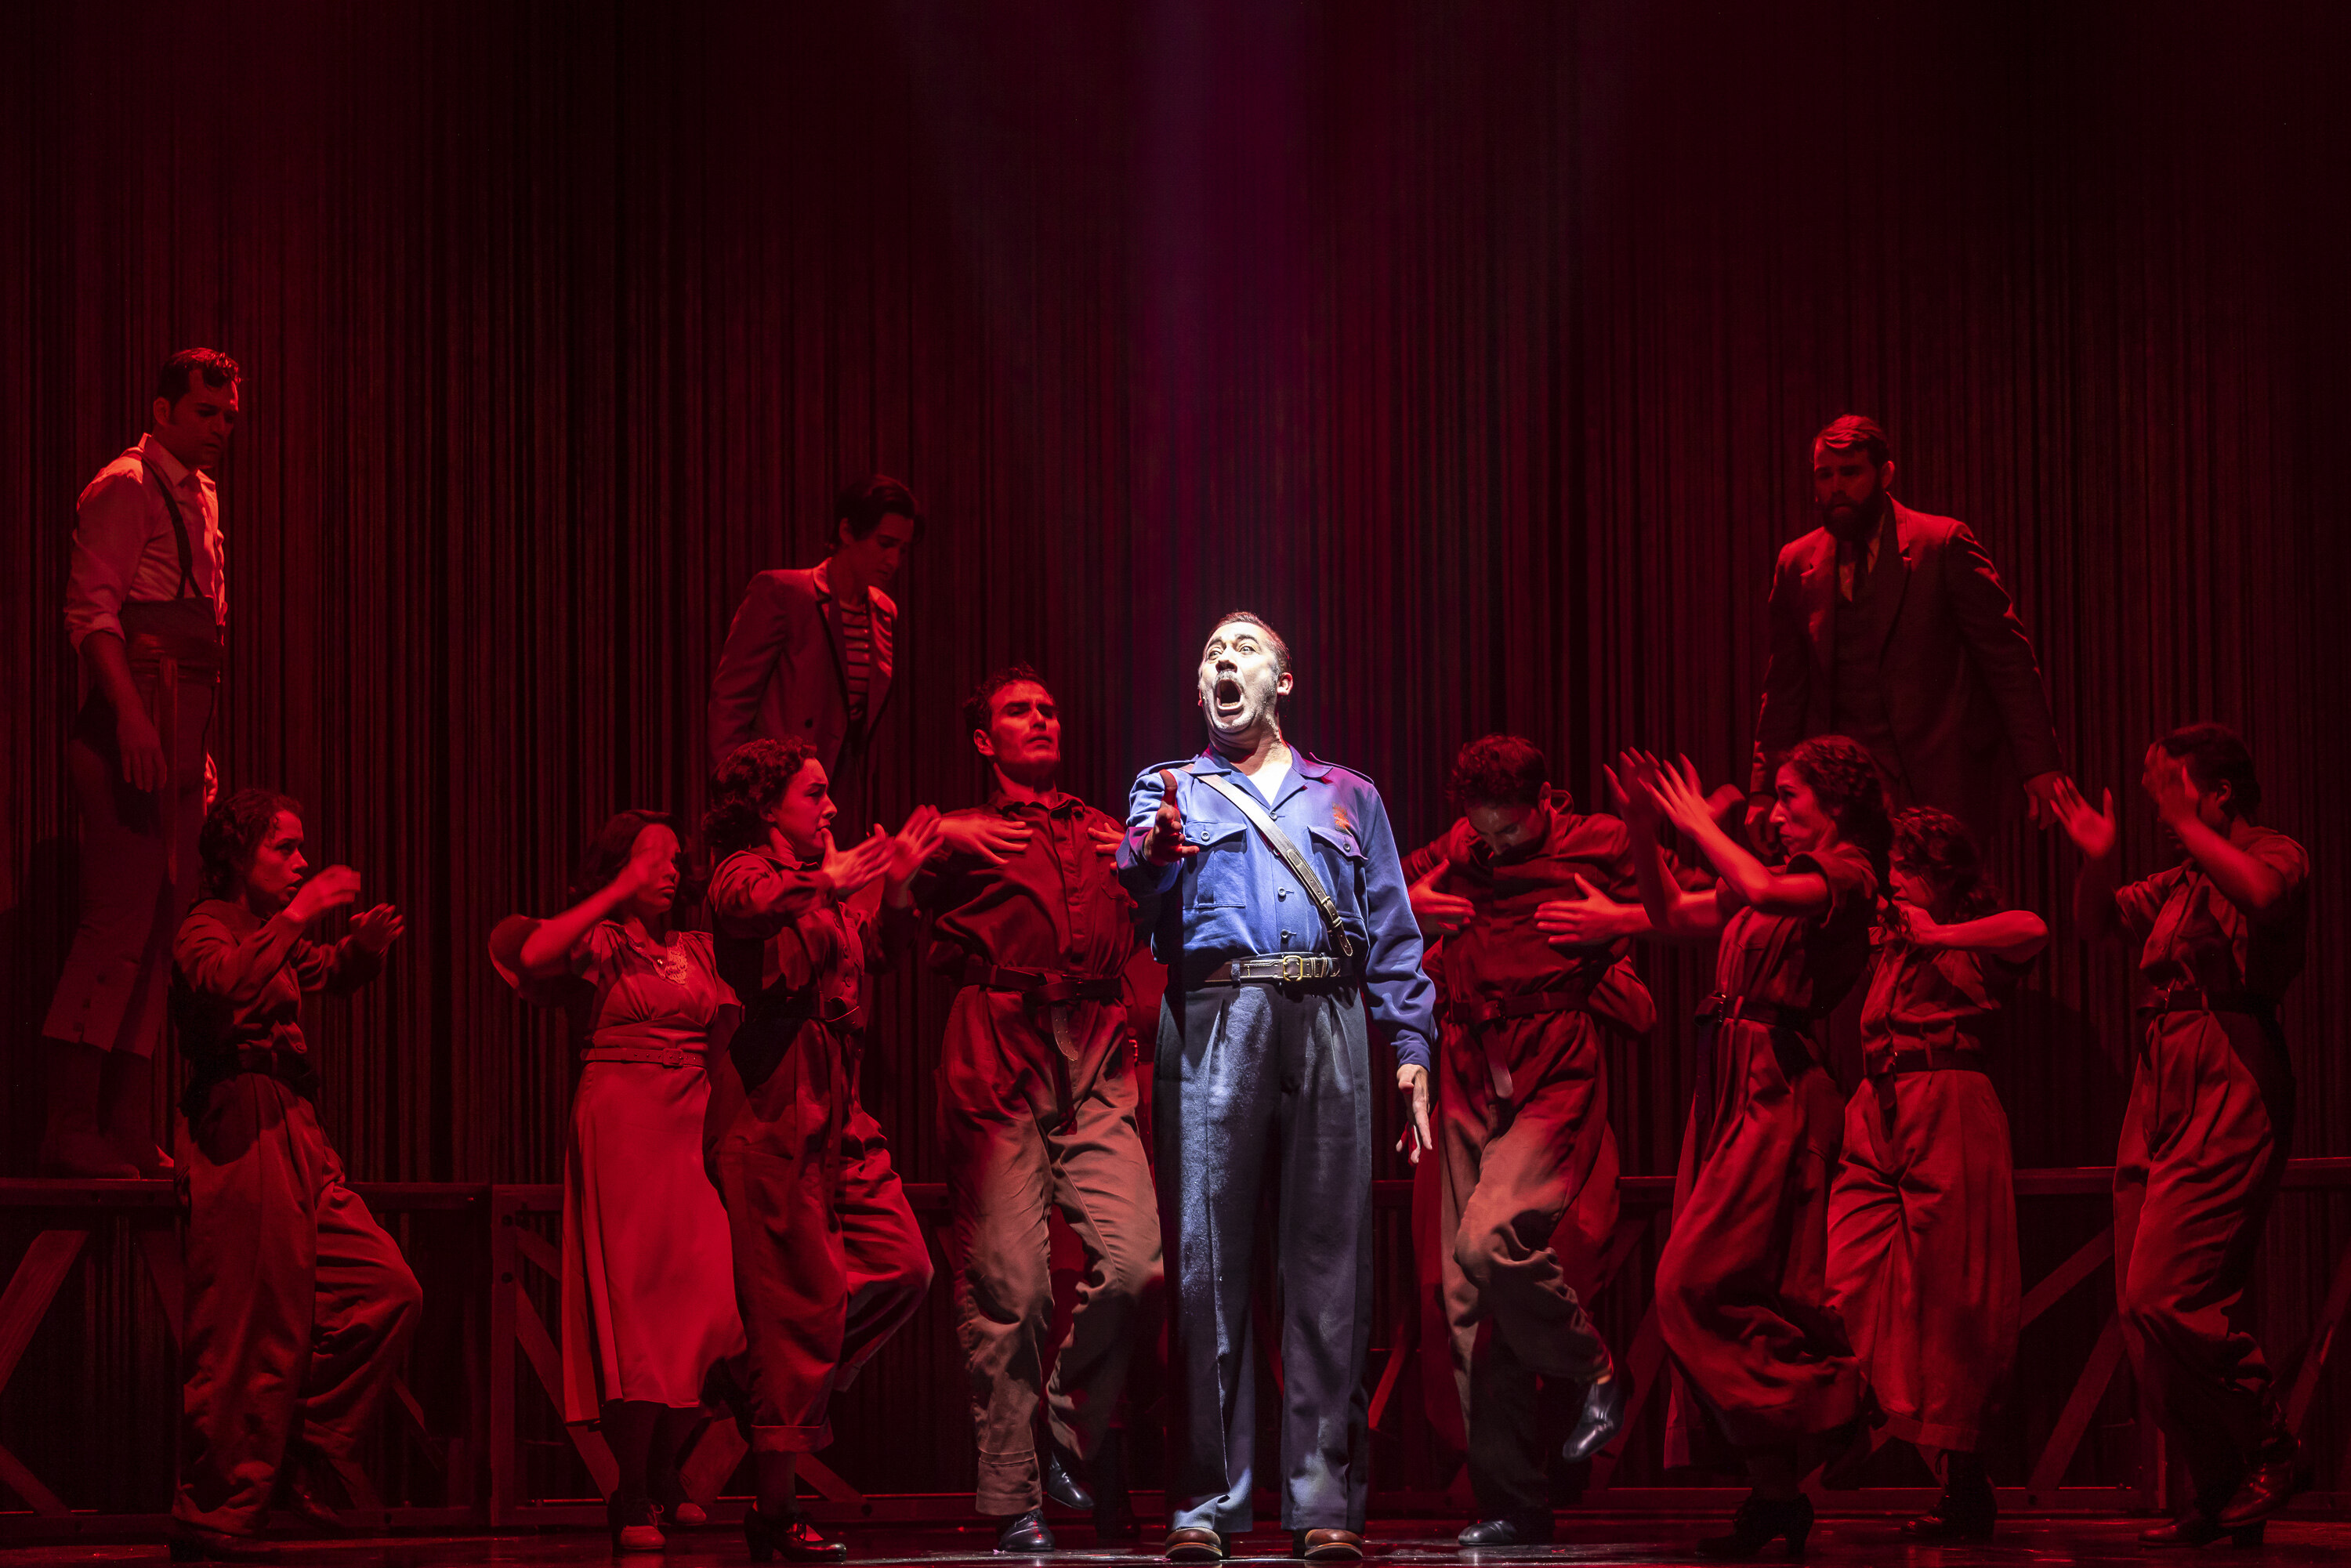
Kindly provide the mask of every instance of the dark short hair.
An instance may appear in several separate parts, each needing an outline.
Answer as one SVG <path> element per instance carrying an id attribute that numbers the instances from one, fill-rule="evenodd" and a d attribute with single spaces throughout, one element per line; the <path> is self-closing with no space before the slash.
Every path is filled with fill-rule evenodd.
<path id="1" fill-rule="evenodd" d="M 1950 901 L 1955 916 L 1967 921 L 1982 917 L 2001 908 L 2001 892 L 1983 870 L 1979 849 L 1964 823 L 1950 814 L 1931 808 L 1917 807 L 1900 811 L 1893 820 L 1891 863 L 1916 872 Z"/>
<path id="2" fill-rule="evenodd" d="M 225 388 L 241 381 L 242 371 L 236 361 L 223 352 L 206 348 L 193 348 L 177 351 L 165 361 L 157 377 L 155 397 L 174 404 L 192 390 L 195 379 L 200 377 L 208 387 Z"/>
<path id="3" fill-rule="evenodd" d="M 704 882 L 693 866 L 689 837 L 671 813 L 651 809 L 624 809 L 608 819 L 589 841 L 575 872 L 569 896 L 576 904 L 609 884 L 631 858 L 636 840 L 648 827 L 662 826 L 670 829 L 679 841 L 677 862 L 681 877 L 675 902 L 681 905 L 698 901 Z"/>
<path id="4" fill-rule="evenodd" d="M 1246 610 L 1232 610 L 1216 618 L 1204 638 L 1204 651 L 1207 636 L 1212 636 L 1217 628 L 1227 623 L 1240 622 L 1250 624 L 1258 628 L 1273 651 L 1278 673 L 1290 673 L 1293 667 L 1290 651 L 1282 636 L 1259 613 Z"/>
<path id="5" fill-rule="evenodd" d="M 834 506 L 835 528 L 832 538 L 837 540 L 839 526 L 846 523 L 853 538 L 862 540 L 871 537 L 886 517 L 893 515 L 907 517 L 914 526 L 913 538 L 919 540 L 923 534 L 925 520 L 908 487 L 899 481 L 877 473 L 843 486 L 838 493 Z"/>
<path id="6" fill-rule="evenodd" d="M 200 880 L 204 893 L 214 898 L 231 898 L 279 812 L 300 813 L 303 808 L 297 800 L 274 790 L 250 788 L 234 791 L 217 801 L 204 818 L 199 835 Z"/>
<path id="7" fill-rule="evenodd" d="M 1512 734 L 1492 734 L 1466 743 L 1458 753 L 1450 778 L 1449 793 L 1458 806 L 1485 805 L 1531 806 L 1541 800 L 1542 788 L 1550 781 L 1548 762 L 1542 752 L 1529 740 Z"/>
<path id="8" fill-rule="evenodd" d="M 1810 789 L 1837 826 L 1839 837 L 1867 854 L 1882 887 L 1886 882 L 1892 831 L 1886 810 L 1884 784 L 1876 761 L 1865 746 L 1844 736 L 1829 735 L 1804 739 L 1790 751 L 1785 762 Z"/>
<path id="9" fill-rule="evenodd" d="M 1890 458 L 1890 447 L 1883 429 L 1876 421 L 1865 416 L 1849 413 L 1838 417 L 1816 434 L 1813 444 L 1835 450 L 1848 450 L 1858 445 L 1866 448 L 1872 465 L 1882 465 Z"/>
<path id="10" fill-rule="evenodd" d="M 757 737 L 734 748 L 714 772 L 710 781 L 712 801 L 703 819 L 703 835 L 716 856 L 756 847 L 768 840 L 766 813 L 781 798 L 790 779 L 816 755 L 814 747 L 805 743 L 788 743 Z"/>
<path id="11" fill-rule="evenodd" d="M 1015 663 L 993 670 L 974 686 L 962 704 L 961 712 L 966 734 L 987 729 L 992 723 L 994 698 L 1003 690 L 1017 684 L 1030 683 L 1045 687 L 1043 679 L 1033 667 L 1024 663 Z"/>
<path id="12" fill-rule="evenodd" d="M 2183 759 L 2187 771 L 2201 790 L 2208 792 L 2225 783 L 2231 790 L 2227 808 L 2231 815 L 2249 818 L 2261 803 L 2262 792 L 2250 752 L 2238 732 L 2219 723 L 2199 723 L 2178 727 L 2162 737 L 2158 744 L 2170 756 Z"/>

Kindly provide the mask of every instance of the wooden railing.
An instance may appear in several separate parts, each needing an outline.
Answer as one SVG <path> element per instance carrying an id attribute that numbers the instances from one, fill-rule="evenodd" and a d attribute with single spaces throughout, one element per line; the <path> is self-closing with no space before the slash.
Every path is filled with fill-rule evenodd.
<path id="1" fill-rule="evenodd" d="M 541 1307 L 560 1268 L 555 1239 L 561 1189 L 547 1185 L 357 1184 L 358 1192 L 384 1220 L 455 1227 L 443 1244 L 473 1252 L 428 1285 L 428 1311 L 452 1315 L 461 1366 L 411 1367 L 391 1399 L 390 1425 L 421 1474 L 436 1479 L 440 1502 L 386 1505 L 360 1469 L 344 1475 L 360 1522 L 441 1527 L 591 1521 L 601 1511 L 579 1496 L 534 1496 L 526 1433 L 559 1427 L 560 1351 Z M 2022 1485 L 2001 1490 L 2008 1511 L 2074 1512 L 2160 1509 L 2166 1502 L 2166 1455 L 2152 1421 L 2138 1420 L 2126 1475 L 2097 1485 L 2068 1484 L 2085 1437 L 2126 1364 L 2110 1291 L 2111 1227 L 2080 1244 L 2024 1292 L 2022 1375 L 2065 1378 L 2069 1389 Z M 183 1293 L 176 1207 L 169 1182 L 0 1181 L 0 1215 L 30 1234 L 0 1296 L 0 1398 L 76 1267 L 124 1241 L 152 1284 L 147 1301 L 176 1344 Z M 1632 1427 L 1590 1469 L 1584 1503 L 1617 1511 L 1711 1506 L 1738 1489 L 1625 1484 L 1620 1457 L 1659 1412 L 1664 1354 L 1635 1257 L 1650 1256 L 1669 1224 L 1670 1180 L 1629 1176 L 1620 1183 L 1621 1218 L 1604 1256 L 1596 1307 L 1644 1305 L 1623 1357 L 1635 1383 Z M 0 1445 L 0 1485 L 24 1506 L 0 1515 L 0 1540 L 132 1531 L 160 1526 L 168 1496 L 139 1510 L 78 1508 L 41 1477 L 44 1455 L 19 1437 L 17 1452 Z M 2298 1429 L 2312 1408 L 2337 1333 L 2351 1310 L 2351 1244 L 2340 1249 L 2304 1343 L 2277 1363 L 2282 1408 Z M 863 1490 L 811 1457 L 799 1469 L 813 1514 L 832 1519 L 966 1517 L 967 1498 Z M 1410 1405 L 1403 1391 L 1429 1383 L 1405 1375 L 1416 1356 L 1443 1353 L 1424 1345 L 1420 1291 L 1410 1286 L 1372 1361 L 1371 1419 L 1375 1431 L 1394 1434 Z M 2086 1358 L 2059 1368 L 2035 1348 L 2035 1328 L 2059 1302 L 2085 1291 L 2099 1301 L 2104 1322 Z M 735 1474 L 745 1448 L 730 1422 L 713 1421 L 685 1463 L 689 1490 L 707 1498 Z M 2018 1200 L 2097 1199 L 2108 1192 L 2108 1169 L 2019 1171 Z M 2351 1159 L 2311 1159 L 2290 1165 L 2282 1211 L 2294 1195 L 2351 1192 Z M 1844 1511 L 1917 1508 L 1928 1493 L 1891 1486 L 1832 1495 Z M 561 1428 L 600 1490 L 612 1484 L 612 1458 L 592 1428 Z M 1451 1490 L 1383 1490 L 1391 1512 L 1467 1502 L 1458 1475 Z M 2307 1500 L 2320 1509 L 2351 1503 L 2351 1444 Z M 943 1187 L 910 1183 L 909 1197 L 935 1236 L 946 1211 Z M 1392 1219 L 1411 1206 L 1411 1183 L 1379 1182 L 1374 1198 Z M 456 1412 L 436 1428 L 411 1385 L 421 1386 Z M 1391 1255 L 1384 1266 L 1410 1274 L 1411 1260 Z"/>

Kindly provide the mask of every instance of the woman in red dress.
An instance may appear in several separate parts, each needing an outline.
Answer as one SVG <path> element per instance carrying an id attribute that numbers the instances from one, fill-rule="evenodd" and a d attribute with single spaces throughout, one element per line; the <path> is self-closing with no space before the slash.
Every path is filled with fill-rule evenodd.
<path id="1" fill-rule="evenodd" d="M 1700 1013 L 1696 1091 L 1681 1148 L 1671 1235 L 1658 1261 L 1655 1311 L 1675 1374 L 1667 1463 L 1688 1464 L 1705 1434 L 1736 1450 L 1754 1487 L 1728 1533 L 1698 1543 L 1710 1557 L 1750 1557 L 1776 1537 L 1801 1552 L 1813 1513 L 1799 1489 L 1801 1443 L 1844 1428 L 1859 1412 L 1859 1374 L 1825 1288 L 1826 1212 L 1842 1127 L 1840 1095 L 1819 1061 L 1813 1026 L 1845 996 L 1865 967 L 1889 834 L 1881 784 L 1867 751 L 1841 736 L 1804 740 L 1778 768 L 1770 823 L 1789 856 L 1777 867 L 1762 864 L 1719 825 L 1692 766 L 1667 768 L 1644 754 L 1627 753 L 1613 776 L 1632 841 L 1644 904 L 1659 936 L 1717 939 L 1717 991 Z M 1719 882 L 1709 891 L 1686 893 L 1671 874 L 1656 829 L 1670 821 L 1712 864 Z"/>
<path id="2" fill-rule="evenodd" d="M 2009 1124 L 1986 1070 L 1988 1033 L 2024 971 L 2048 941 L 2047 925 L 2032 911 L 2001 909 L 1964 825 L 1946 813 L 1920 807 L 1896 818 L 1891 862 L 1894 895 L 1877 936 L 1877 956 L 1861 1019 L 1865 1080 L 1845 1106 L 1842 1165 L 1833 1184 L 1829 1224 L 1828 1289 L 1891 1435 L 1916 1445 L 1944 1478 L 1944 1493 L 1933 1511 L 1903 1525 L 1905 1534 L 1926 1540 L 1990 1540 L 1997 1509 L 1978 1453 L 1985 1417 L 2011 1369 L 2018 1331 L 2020 1275 Z"/>
<path id="3" fill-rule="evenodd" d="M 868 975 L 888 969 L 905 950 L 915 922 L 910 879 L 939 844 L 939 813 L 919 807 L 894 837 L 879 828 L 851 851 L 834 849 L 827 772 L 808 747 L 759 739 L 738 746 L 716 772 L 705 831 L 718 862 L 708 894 L 722 970 L 744 1000 L 746 1018 L 728 1054 L 716 1061 L 703 1154 L 733 1228 L 734 1286 L 749 1334 L 747 1400 L 758 1500 L 744 1523 L 754 1560 L 831 1561 L 846 1553 L 796 1512 L 798 1456 L 830 1443 L 829 1404 L 926 1296 L 933 1272 L 927 1244 L 906 1200 L 880 1127 L 858 1101 Z M 853 894 L 880 878 L 880 907 Z"/>
<path id="4" fill-rule="evenodd" d="M 701 1420 L 704 1383 L 713 1364 L 745 1350 L 744 1328 L 736 1310 L 726 1216 L 702 1167 L 701 1135 L 710 1092 L 707 1060 L 726 1048 L 740 1009 L 717 971 L 710 935 L 674 928 L 683 846 L 666 817 L 634 810 L 612 817 L 591 841 L 574 883 L 579 903 L 544 922 L 513 915 L 494 931 L 490 951 L 500 974 L 524 996 L 541 1002 L 585 1001 L 590 1022 L 566 1151 L 562 1232 L 562 1341 L 566 1421 L 601 1426 L 619 1472 L 607 1512 L 615 1551 L 658 1550 L 662 1522 L 699 1523 L 703 1511 L 686 1496 L 676 1469 L 681 1448 Z"/>
<path id="5" fill-rule="evenodd" d="M 2168 839 L 2185 856 L 2168 870 L 2123 886 L 2111 790 L 2095 810 L 2071 786 L 2060 786 L 2060 821 L 2085 856 L 2075 890 L 2075 918 L 2086 936 L 2115 936 L 2136 946 L 2149 996 L 2138 1008 L 2143 1033 L 2115 1167 L 2115 1229 L 2117 1307 L 2126 1352 L 2165 1431 L 2179 1444 L 2196 1490 L 2185 1512 L 2140 1536 L 2148 1546 L 2200 1546 L 2230 1533 L 2239 1545 L 2259 1543 L 2264 1521 L 2291 1498 L 2299 1463 L 2297 1443 L 2271 1401 L 2271 1374 L 2251 1329 L 2247 1288 L 2269 1207 L 2287 1165 L 2295 1083 L 2276 1007 L 2306 959 L 2308 857 L 2297 841 L 2253 821 L 2262 795 L 2248 750 L 2233 731 L 2209 723 L 2174 730 L 2146 751 L 2142 781 Z"/>

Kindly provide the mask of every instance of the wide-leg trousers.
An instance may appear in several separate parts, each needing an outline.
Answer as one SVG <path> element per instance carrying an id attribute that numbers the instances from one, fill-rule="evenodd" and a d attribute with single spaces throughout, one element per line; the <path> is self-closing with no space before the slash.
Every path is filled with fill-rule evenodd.
<path id="1" fill-rule="evenodd" d="M 1367 1025 L 1356 989 L 1316 990 L 1255 983 L 1170 991 L 1163 1006 L 1156 1064 L 1156 1176 L 1167 1260 L 1171 1402 L 1167 1490 L 1172 1525 L 1242 1533 L 1254 1523 L 1257 1349 L 1252 1303 L 1259 1211 L 1271 1200 L 1283 1377 L 1280 1467 L 1281 1523 L 1286 1529 L 1364 1528 L 1368 1491 L 1368 1399 L 1364 1381 L 1372 1314 L 1372 1079 Z"/>
<path id="2" fill-rule="evenodd" d="M 1699 1081 L 1711 1094 L 1693 1103 L 1677 1172 L 1671 1235 L 1659 1257 L 1655 1298 L 1658 1327 L 1676 1373 L 1667 1448 L 1668 1465 L 1691 1465 L 1716 1449 L 1705 1440 L 1708 1431 L 1739 1449 L 1776 1447 L 1834 1429 L 1859 1412 L 1858 1368 L 1825 1285 L 1830 1176 L 1837 1166 L 1844 1110 L 1834 1084 L 1793 1035 L 1736 1018 L 1714 1027 L 1711 1068 Z"/>
<path id="3" fill-rule="evenodd" d="M 2179 1442 L 2199 1492 L 2231 1490 L 2267 1425 L 2271 1374 L 2252 1330 L 2248 1289 L 2266 1218 L 2287 1164 L 2295 1092 L 2284 1042 L 2272 1026 L 2247 1015 L 2180 1010 L 2149 1019 L 2117 1150 L 2114 1186 L 2117 1304 L 2126 1348 L 2165 1431 Z"/>
<path id="4" fill-rule="evenodd" d="M 1537 1036 L 1523 1043 L 1484 1039 L 1479 1031 L 1448 1031 L 1439 1100 L 1444 1292 L 1457 1387 L 1465 1416 L 1469 1478 L 1483 1515 L 1495 1517 L 1548 1507 L 1549 1490 L 1538 1419 L 1538 1380 L 1588 1381 L 1611 1366 L 1610 1352 L 1583 1305 L 1616 1220 L 1618 1159 L 1607 1116 L 1605 1069 L 1597 1030 L 1588 1013 L 1570 1010 L 1491 1026 L 1493 1032 Z M 1495 1095 L 1485 1052 L 1544 1067 L 1506 1099 Z"/>
<path id="5" fill-rule="evenodd" d="M 1042 1503 L 1034 1422 L 1041 1395 L 1053 1440 L 1084 1459 L 1098 1452 L 1161 1285 L 1161 1239 L 1150 1167 L 1136 1128 L 1136 1085 L 1125 1006 L 1114 1000 L 1030 1009 L 1017 994 L 965 987 L 950 1012 L 938 1076 L 938 1135 L 947 1156 L 958 1339 L 965 1355 L 978 1450 L 977 1510 L 985 1516 L 1015 1516 Z M 1057 1209 L 1077 1236 L 1087 1260 L 1071 1321 L 1044 1378 L 1054 1304 L 1047 1216 Z"/>
<path id="6" fill-rule="evenodd" d="M 747 1090 L 731 1055 L 714 1059 L 705 1139 L 705 1166 L 727 1212 L 736 1291 L 747 1343 L 747 1402 L 754 1450 L 803 1452 L 830 1445 L 830 1400 L 919 1308 L 934 1276 L 926 1244 L 893 1166 L 885 1136 L 856 1099 L 855 1056 L 831 1031 L 812 1023 L 804 1028 L 768 1078 Z"/>
<path id="7" fill-rule="evenodd" d="M 1845 1106 L 1843 1155 L 1830 1200 L 1828 1289 L 1890 1434 L 1924 1448 L 1976 1452 L 1980 1446 L 1986 1416 L 2008 1381 L 2019 1333 L 2020 1267 L 2009 1123 L 1990 1079 L 1977 1071 L 1944 1070 L 1906 1072 L 1865 1082 Z"/>
<path id="8" fill-rule="evenodd" d="M 352 1192 L 309 1103 L 275 1078 L 248 1072 L 217 1084 L 196 1121 L 182 1123 L 175 1157 L 187 1210 L 181 1476 L 172 1515 L 187 1524 L 242 1535 L 259 1530 L 290 1444 L 299 1444 L 340 1468 L 351 1463 L 366 1425 L 413 1333 L 422 1291 L 397 1246 Z"/>

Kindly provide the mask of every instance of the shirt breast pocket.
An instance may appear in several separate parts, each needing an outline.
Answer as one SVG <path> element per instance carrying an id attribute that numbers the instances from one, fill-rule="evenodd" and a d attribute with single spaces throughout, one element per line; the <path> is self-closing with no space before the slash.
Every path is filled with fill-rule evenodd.
<path id="1" fill-rule="evenodd" d="M 1253 889 L 1248 838 L 1250 830 L 1246 822 L 1196 821 L 1186 824 L 1186 835 L 1201 848 L 1193 862 L 1189 908 L 1247 907 Z"/>
<path id="2" fill-rule="evenodd" d="M 1326 889 L 1335 896 L 1359 890 L 1367 858 L 1356 835 L 1349 829 L 1318 823 L 1309 825 L 1317 872 L 1323 876 Z"/>

